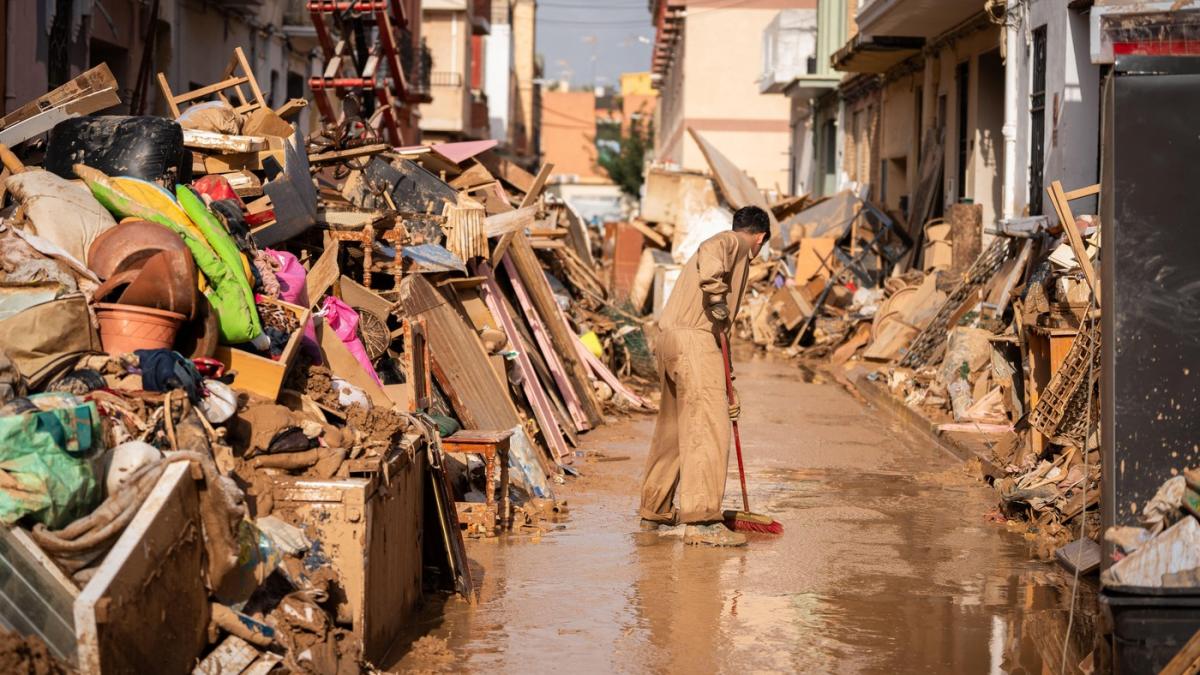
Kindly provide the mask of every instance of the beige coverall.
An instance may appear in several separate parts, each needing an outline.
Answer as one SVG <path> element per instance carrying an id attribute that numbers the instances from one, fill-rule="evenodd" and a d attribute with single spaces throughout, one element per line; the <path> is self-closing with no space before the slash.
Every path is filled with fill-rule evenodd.
<path id="1" fill-rule="evenodd" d="M 744 294 L 750 261 L 750 250 L 733 231 L 725 231 L 705 241 L 683 269 L 663 311 L 659 324 L 661 331 L 656 350 L 662 385 L 660 409 L 645 470 L 640 513 L 645 520 L 665 522 L 672 521 L 674 493 L 679 492 L 679 523 L 697 523 L 721 520 L 730 440 L 729 408 L 718 331 L 733 323 Z M 729 307 L 729 324 L 714 321 L 707 307 L 723 301 Z"/>

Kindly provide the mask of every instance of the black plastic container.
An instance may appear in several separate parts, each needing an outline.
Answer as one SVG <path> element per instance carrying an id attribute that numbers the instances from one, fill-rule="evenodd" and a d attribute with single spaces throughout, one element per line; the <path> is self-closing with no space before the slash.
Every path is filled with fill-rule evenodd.
<path id="1" fill-rule="evenodd" d="M 1200 589 L 1187 589 L 1187 594 L 1140 589 L 1135 594 L 1106 589 L 1100 593 L 1101 610 L 1112 630 L 1113 660 L 1113 675 L 1155 675 L 1163 668 L 1200 628 Z"/>

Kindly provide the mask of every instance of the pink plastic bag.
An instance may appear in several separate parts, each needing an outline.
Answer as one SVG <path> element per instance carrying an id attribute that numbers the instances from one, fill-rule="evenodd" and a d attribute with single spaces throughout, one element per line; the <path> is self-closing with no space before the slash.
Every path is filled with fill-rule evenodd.
<path id="1" fill-rule="evenodd" d="M 359 320 L 357 312 L 338 298 L 329 295 L 324 301 L 322 309 L 326 323 L 337 335 L 376 383 L 382 387 L 382 383 L 376 372 L 356 331 Z"/>
<path id="2" fill-rule="evenodd" d="M 287 251 L 263 250 L 280 264 L 280 269 L 276 271 L 275 275 L 280 287 L 280 300 L 306 308 L 311 306 L 306 287 L 306 271 L 295 256 Z M 301 345 L 305 352 L 315 364 L 322 364 L 323 360 L 311 318 L 305 326 Z"/>

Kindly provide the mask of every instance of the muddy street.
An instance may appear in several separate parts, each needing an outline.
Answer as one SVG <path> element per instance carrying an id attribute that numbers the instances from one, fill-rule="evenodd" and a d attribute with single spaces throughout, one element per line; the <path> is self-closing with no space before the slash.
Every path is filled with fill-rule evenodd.
<path id="1" fill-rule="evenodd" d="M 588 434 L 578 477 L 564 487 L 572 514 L 558 529 L 541 536 L 468 541 L 468 550 L 480 589 L 480 603 L 473 607 L 456 599 L 431 599 L 415 632 L 393 648 L 391 670 L 544 671 L 568 666 L 574 671 L 667 672 L 748 670 L 786 672 L 1037 672 L 1060 669 L 1072 578 L 1056 566 L 1030 560 L 1025 540 L 986 520 L 995 498 L 964 465 L 940 449 L 921 446 L 834 383 L 780 361 L 754 356 L 737 364 L 752 507 L 783 522 L 787 532 L 779 538 L 756 536 L 745 549 L 685 548 L 678 533 L 639 533 L 635 511 L 642 464 L 654 422 L 653 416 L 638 416 Z M 1073 666 L 1089 651 L 1090 600 L 1076 614 L 1067 660 Z M 737 479 L 731 456 L 726 506 L 736 505 Z"/>

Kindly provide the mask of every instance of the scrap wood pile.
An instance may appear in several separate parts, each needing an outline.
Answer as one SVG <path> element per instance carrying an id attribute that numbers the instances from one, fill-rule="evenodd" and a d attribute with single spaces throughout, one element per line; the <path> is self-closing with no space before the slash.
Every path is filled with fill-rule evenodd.
<path id="1" fill-rule="evenodd" d="M 199 661 L 199 672 L 354 672 L 384 653 L 420 594 L 425 569 L 425 585 L 474 594 L 461 536 L 528 527 L 565 510 L 553 488 L 569 473 L 580 433 L 603 423 L 607 414 L 651 407 L 612 372 L 626 371 L 642 328 L 618 314 L 596 269 L 589 235 L 571 209 L 541 196 L 551 167 L 531 175 L 483 143 L 395 148 L 328 132 L 305 139 L 287 118 L 298 105 L 271 111 L 249 73 L 203 88 L 217 100 L 172 93 L 160 77 L 171 117 L 83 116 L 117 103 L 112 75 L 102 65 L 0 120 L 0 440 L 0 558 L 28 574 L 0 584 L 0 595 L 37 600 L 3 612 L 3 624 L 44 639 L 55 656 L 83 670 L 189 669 Z M 380 590 L 369 583 L 384 576 L 394 579 Z"/>

